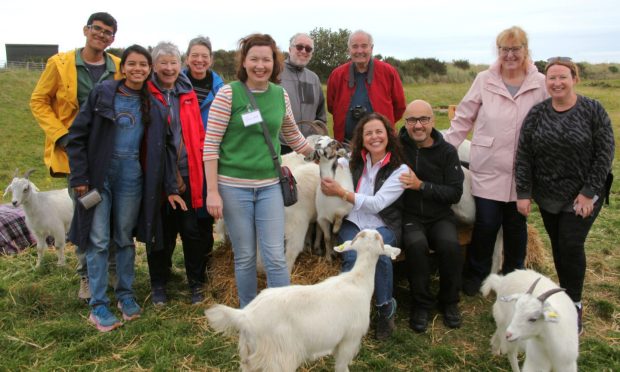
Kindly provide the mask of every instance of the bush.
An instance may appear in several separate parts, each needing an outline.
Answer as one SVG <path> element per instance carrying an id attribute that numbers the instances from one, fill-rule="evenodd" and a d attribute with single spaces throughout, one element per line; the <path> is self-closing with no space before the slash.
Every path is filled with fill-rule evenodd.
<path id="1" fill-rule="evenodd" d="M 463 70 L 467 70 L 470 68 L 470 64 L 468 60 L 453 60 L 453 62 L 454 66 Z"/>
<path id="2" fill-rule="evenodd" d="M 611 73 L 615 73 L 614 74 L 619 72 L 619 68 L 617 66 L 611 65 L 613 66 L 609 66 L 608 69 Z"/>

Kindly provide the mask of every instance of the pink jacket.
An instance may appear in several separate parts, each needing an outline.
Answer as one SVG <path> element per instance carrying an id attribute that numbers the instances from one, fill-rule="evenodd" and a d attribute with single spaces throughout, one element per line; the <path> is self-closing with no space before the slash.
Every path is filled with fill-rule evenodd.
<path id="1" fill-rule="evenodd" d="M 450 127 L 444 137 L 446 141 L 457 147 L 463 142 L 469 132 L 473 129 L 470 157 L 470 168 L 472 179 L 472 195 L 482 198 L 505 202 L 517 200 L 515 181 L 514 163 L 521 127 L 524 119 L 531 107 L 548 97 L 544 75 L 538 72 L 534 63 L 530 64 L 524 81 L 516 95 L 512 97 L 503 83 L 500 73 L 500 63 L 496 62 L 489 69 L 479 73 L 467 93 L 458 106 Z"/>

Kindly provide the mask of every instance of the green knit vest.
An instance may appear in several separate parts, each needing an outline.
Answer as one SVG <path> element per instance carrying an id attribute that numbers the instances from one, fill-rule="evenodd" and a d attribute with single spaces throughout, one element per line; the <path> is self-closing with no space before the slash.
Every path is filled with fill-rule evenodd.
<path id="1" fill-rule="evenodd" d="M 258 123 L 247 127 L 243 124 L 242 115 L 248 112 L 252 107 L 244 87 L 241 82 L 235 81 L 230 84 L 232 91 L 232 100 L 231 115 L 228 126 L 221 142 L 218 169 L 219 174 L 230 177 L 245 179 L 252 179 L 259 180 L 279 177 L 274 167 L 270 152 L 263 135 L 262 126 Z M 268 88 L 265 92 L 253 93 L 264 123 L 266 124 L 276 153 L 280 155 L 280 145 L 278 137 L 286 111 L 283 88 L 270 82 Z"/>

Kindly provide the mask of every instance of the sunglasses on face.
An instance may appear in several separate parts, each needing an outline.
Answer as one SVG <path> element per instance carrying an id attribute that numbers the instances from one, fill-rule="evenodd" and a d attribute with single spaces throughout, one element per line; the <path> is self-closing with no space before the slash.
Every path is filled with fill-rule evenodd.
<path id="1" fill-rule="evenodd" d="M 552 57 L 547 59 L 548 64 L 549 63 L 560 62 L 572 62 L 572 58 L 568 57 L 563 57 L 560 56 L 556 57 Z"/>
<path id="2" fill-rule="evenodd" d="M 300 52 L 305 49 L 306 53 L 310 53 L 314 50 L 313 49 L 311 46 L 299 44 L 296 44 L 295 46 L 296 50 Z"/>

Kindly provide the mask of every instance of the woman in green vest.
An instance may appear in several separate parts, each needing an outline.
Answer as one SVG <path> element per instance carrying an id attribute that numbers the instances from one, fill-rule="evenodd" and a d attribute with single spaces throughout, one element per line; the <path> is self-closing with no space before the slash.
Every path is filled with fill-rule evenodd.
<path id="1" fill-rule="evenodd" d="M 204 149 L 205 172 L 207 181 L 207 210 L 215 218 L 224 218 L 233 246 L 237 289 L 241 308 L 245 307 L 257 294 L 256 264 L 257 246 L 264 263 L 268 287 L 277 287 L 289 285 L 290 281 L 285 258 L 284 245 L 284 206 L 277 171 L 274 166 L 269 149 L 264 137 L 261 121 L 265 123 L 276 154 L 280 154 L 280 144 L 278 138 L 281 131 L 288 144 L 294 151 L 307 155 L 313 152 L 296 125 L 286 90 L 277 85 L 283 64 L 282 54 L 277 48 L 274 40 L 268 34 L 252 34 L 239 41 L 237 76 L 238 80 L 224 86 L 218 92 L 210 110 Z M 252 94 L 256 102 L 256 110 L 248 94 Z"/>

